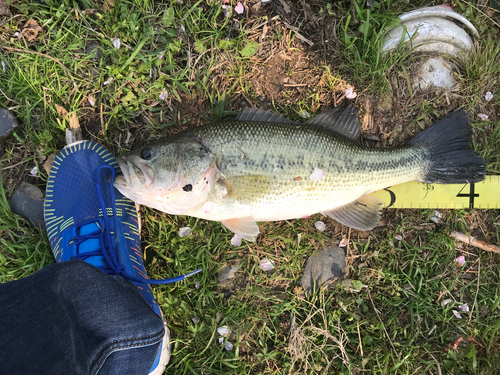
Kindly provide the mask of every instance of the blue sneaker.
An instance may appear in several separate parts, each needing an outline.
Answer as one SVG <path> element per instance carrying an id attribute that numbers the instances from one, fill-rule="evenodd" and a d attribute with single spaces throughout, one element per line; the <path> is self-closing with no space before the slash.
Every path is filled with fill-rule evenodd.
<path id="1" fill-rule="evenodd" d="M 121 171 L 113 155 L 104 147 L 94 142 L 82 141 L 65 147 L 56 157 L 51 168 L 47 186 L 44 210 L 47 234 L 57 263 L 77 258 L 83 260 L 99 268 L 109 274 L 120 275 L 133 283 L 141 292 L 154 311 L 162 317 L 161 311 L 156 302 L 149 284 L 164 284 L 177 281 L 201 271 L 200 269 L 188 274 L 164 280 L 149 280 L 142 259 L 138 219 L 135 204 L 113 187 L 114 179 Z M 158 355 L 149 374 L 161 374 L 169 359 L 168 343 L 169 335 L 166 327 L 166 335 L 158 351 Z"/>

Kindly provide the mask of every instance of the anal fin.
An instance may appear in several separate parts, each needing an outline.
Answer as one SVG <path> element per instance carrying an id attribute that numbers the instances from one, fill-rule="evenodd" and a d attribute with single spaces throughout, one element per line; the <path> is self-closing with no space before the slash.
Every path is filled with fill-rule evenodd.
<path id="1" fill-rule="evenodd" d="M 237 218 L 220 221 L 225 227 L 234 233 L 238 234 L 242 238 L 248 241 L 255 242 L 255 236 L 259 234 L 260 232 L 259 228 L 255 221 L 253 217 L 249 216 L 251 217 Z"/>
<path id="2" fill-rule="evenodd" d="M 342 224 L 355 229 L 362 230 L 371 230 L 377 225 L 380 220 L 380 211 L 382 207 L 382 201 L 375 197 L 365 195 L 353 202 L 329 211 L 321 212 L 323 214 L 327 215 Z"/>

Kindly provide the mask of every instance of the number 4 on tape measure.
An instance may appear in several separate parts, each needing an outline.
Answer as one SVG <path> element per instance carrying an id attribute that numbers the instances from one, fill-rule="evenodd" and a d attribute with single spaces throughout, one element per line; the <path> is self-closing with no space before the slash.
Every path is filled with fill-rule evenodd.
<path id="1" fill-rule="evenodd" d="M 476 194 L 475 191 L 475 184 L 473 183 L 469 184 L 465 184 L 457 195 L 456 197 L 469 197 L 469 208 L 474 208 L 474 199 L 475 197 L 479 197 L 479 194 Z M 462 193 L 462 191 L 468 186 L 470 187 L 469 192 L 469 194 Z"/>
<path id="2" fill-rule="evenodd" d="M 486 176 L 485 180 L 478 183 L 466 184 L 429 184 L 418 182 L 411 182 L 389 187 L 371 194 L 382 201 L 384 207 L 397 208 L 430 208 L 453 209 L 469 208 L 484 209 L 500 209 L 500 176 Z"/>

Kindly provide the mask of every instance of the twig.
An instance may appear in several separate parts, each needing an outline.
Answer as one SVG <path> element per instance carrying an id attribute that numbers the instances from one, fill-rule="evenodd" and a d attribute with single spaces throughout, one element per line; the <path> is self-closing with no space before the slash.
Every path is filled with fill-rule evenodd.
<path id="1" fill-rule="evenodd" d="M 470 311 L 469 320 L 468 324 L 470 324 L 472 317 L 473 311 L 474 313 L 475 306 L 477 302 L 477 296 L 479 291 L 480 285 L 480 266 L 481 268 L 480 258 L 477 259 L 479 260 L 478 267 L 477 286 L 476 292 L 474 300 L 472 307 Z"/>
<path id="2" fill-rule="evenodd" d="M 0 89 L 0 92 L 4 95 L 6 99 L 19 105 L 20 105 L 20 103 L 16 101 L 11 99 Z"/>
<path id="3" fill-rule="evenodd" d="M 444 273 L 440 274 L 437 275 L 431 278 L 426 280 L 426 283 L 429 283 L 430 282 L 438 279 L 441 278 L 447 274 L 446 270 Z"/>
<path id="4" fill-rule="evenodd" d="M 22 160 L 22 161 L 12 165 L 7 166 L 2 168 L 3 170 L 7 170 L 18 166 L 22 164 L 30 161 L 34 159 L 24 159 L 26 160 Z"/>
<path id="5" fill-rule="evenodd" d="M 9 51 L 13 51 L 38 55 L 48 58 L 59 64 L 68 74 L 71 79 L 74 86 L 75 91 L 79 89 L 69 69 L 63 64 L 58 60 L 46 54 L 38 52 L 26 50 L 19 49 L 10 47 L 2 46 L 1 48 L 5 49 Z"/>
<path id="6" fill-rule="evenodd" d="M 310 45 L 311 46 L 315 45 L 314 44 L 313 42 L 302 35 L 298 32 L 298 28 L 289 24 L 285 21 L 283 21 L 284 25 L 291 30 L 294 31 L 296 36 L 304 42 Z"/>
<path id="7" fill-rule="evenodd" d="M 359 322 L 358 320 L 357 323 L 357 329 L 359 341 L 360 350 L 361 354 L 361 357 L 365 356 L 363 354 L 363 352 L 362 341 L 360 333 Z"/>
<path id="8" fill-rule="evenodd" d="M 494 252 L 498 254 L 500 254 L 500 247 L 497 246 L 477 239 L 477 238 L 472 236 L 468 236 L 462 233 L 455 231 L 451 231 L 450 236 L 456 239 L 456 240 L 464 242 L 468 244 L 482 249 L 487 251 Z"/>
<path id="9" fill-rule="evenodd" d="M 395 354 L 397 355 L 398 359 L 400 359 L 400 356 L 398 352 L 397 352 L 387 331 L 384 324 L 381 319 L 379 314 L 374 304 L 373 300 L 371 296 L 370 290 L 368 288 L 368 293 L 370 300 L 378 318 L 381 323 L 385 333 L 388 339 Z"/>
<path id="10" fill-rule="evenodd" d="M 427 350 L 428 354 L 432 357 L 436 364 L 437 365 L 438 375 L 442 375 L 442 371 L 439 363 L 437 359 Z"/>

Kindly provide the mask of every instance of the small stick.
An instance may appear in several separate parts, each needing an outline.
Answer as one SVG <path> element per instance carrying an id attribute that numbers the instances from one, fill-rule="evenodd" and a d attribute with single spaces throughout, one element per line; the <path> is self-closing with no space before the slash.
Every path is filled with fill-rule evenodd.
<path id="1" fill-rule="evenodd" d="M 361 357 L 365 356 L 363 354 L 363 352 L 362 341 L 360 333 L 359 322 L 358 320 L 357 323 L 357 329 L 359 341 L 360 350 L 361 354 Z"/>
<path id="2" fill-rule="evenodd" d="M 284 25 L 291 30 L 294 31 L 296 36 L 304 42 L 310 45 L 311 46 L 315 45 L 314 44 L 313 42 L 302 35 L 298 32 L 298 28 L 289 24 L 288 23 L 284 21 Z"/>
<path id="3" fill-rule="evenodd" d="M 368 289 L 368 294 L 373 307 L 380 322 L 381 323 L 385 333 L 394 352 L 398 358 L 399 359 L 401 359 L 399 354 L 396 350 L 389 335 L 381 318 L 376 307 L 375 306 L 369 290 Z"/>
<path id="4" fill-rule="evenodd" d="M 468 323 L 470 324 L 475 307 L 477 302 L 477 298 L 480 286 L 480 275 L 481 265 L 480 258 L 478 258 L 479 263 L 478 264 L 478 269 L 477 284 L 477 288 L 474 300 L 469 317 L 469 319 Z"/>
<path id="5" fill-rule="evenodd" d="M 468 244 L 482 249 L 488 251 L 500 254 L 500 247 L 497 246 L 477 239 L 477 238 L 472 236 L 468 236 L 462 233 L 456 231 L 452 231 L 449 235 L 459 241 L 464 242 Z"/>

